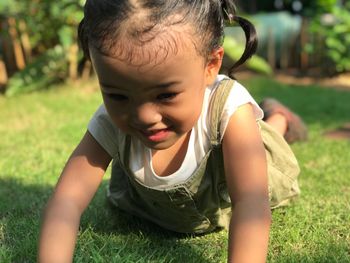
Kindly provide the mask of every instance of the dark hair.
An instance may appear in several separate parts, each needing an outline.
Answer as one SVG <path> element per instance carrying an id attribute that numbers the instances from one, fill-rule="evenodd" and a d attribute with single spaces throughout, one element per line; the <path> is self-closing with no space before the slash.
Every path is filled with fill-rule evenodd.
<path id="1" fill-rule="evenodd" d="M 246 46 L 244 52 L 241 57 L 232 67 L 229 71 L 229 75 L 233 75 L 234 70 L 248 59 L 255 53 L 257 46 L 257 40 L 255 28 L 249 21 L 236 15 L 236 11 L 235 6 L 232 0 L 150 0 L 87 0 L 84 9 L 84 17 L 79 25 L 78 34 L 79 41 L 86 57 L 89 58 L 89 44 L 104 54 L 111 55 L 132 61 L 133 59 L 133 47 L 129 44 L 118 48 L 117 44 L 120 38 L 127 36 L 131 37 L 138 42 L 140 46 L 155 40 L 159 32 L 166 32 L 167 27 L 178 24 L 192 24 L 197 38 L 193 38 L 192 42 L 199 53 L 205 57 L 213 50 L 221 46 L 224 38 L 224 26 L 233 26 L 236 22 L 243 30 L 246 37 Z M 141 10 L 148 10 L 146 19 L 147 23 L 142 23 L 137 27 L 126 29 L 131 25 L 129 19 L 131 17 Z M 161 39 L 167 42 L 160 47 L 168 52 L 172 49 L 176 49 L 175 37 L 168 34 L 166 38 Z M 170 37 L 175 41 L 165 40 Z M 135 23 L 137 19 L 135 19 L 131 22 Z M 127 27 L 123 26 L 128 22 Z M 197 44 L 200 39 L 200 46 Z M 179 18 L 175 16 L 180 14 Z"/>

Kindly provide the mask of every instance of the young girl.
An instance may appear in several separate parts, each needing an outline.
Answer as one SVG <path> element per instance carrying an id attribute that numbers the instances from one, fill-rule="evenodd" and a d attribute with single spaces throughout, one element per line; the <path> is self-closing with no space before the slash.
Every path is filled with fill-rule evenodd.
<path id="1" fill-rule="evenodd" d="M 296 178 L 299 172 L 298 164 L 284 138 L 262 120 L 263 112 L 243 86 L 223 75 L 218 75 L 224 52 L 222 47 L 224 24 L 236 22 L 243 28 L 247 37 L 246 51 L 234 67 L 244 62 L 256 49 L 255 30 L 249 22 L 235 15 L 232 1 L 214 0 L 190 1 L 121 0 L 87 0 L 85 7 L 85 16 L 79 27 L 79 38 L 86 56 L 90 58 L 97 74 L 104 103 L 96 112 L 89 123 L 87 131 L 67 162 L 45 212 L 40 239 L 39 262 L 68 262 L 72 260 L 80 218 L 96 191 L 108 165 L 112 161 L 112 174 L 108 195 L 110 201 L 119 208 L 171 230 L 186 233 L 205 233 L 221 228 L 229 228 L 228 262 L 262 262 L 266 261 L 270 222 L 270 208 L 285 204 L 299 192 Z M 270 110 L 270 121 L 281 133 L 290 132 L 290 116 L 296 117 L 277 102 L 266 103 Z"/>

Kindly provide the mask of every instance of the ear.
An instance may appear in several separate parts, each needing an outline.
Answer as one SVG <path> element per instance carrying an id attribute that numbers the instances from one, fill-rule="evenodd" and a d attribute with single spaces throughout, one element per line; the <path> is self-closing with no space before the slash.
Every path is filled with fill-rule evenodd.
<path id="1" fill-rule="evenodd" d="M 223 47 L 220 47 L 216 49 L 212 51 L 213 52 L 209 55 L 205 70 L 206 84 L 206 86 L 213 84 L 218 74 L 222 64 L 222 60 L 224 55 L 224 51 Z"/>

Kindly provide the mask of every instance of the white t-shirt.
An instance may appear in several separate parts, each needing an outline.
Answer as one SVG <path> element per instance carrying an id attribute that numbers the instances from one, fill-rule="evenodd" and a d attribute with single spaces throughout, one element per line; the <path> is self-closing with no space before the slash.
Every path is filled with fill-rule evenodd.
<path id="1" fill-rule="evenodd" d="M 157 176 L 152 167 L 152 154 L 151 149 L 146 147 L 136 138 L 132 138 L 131 143 L 129 167 L 138 181 L 147 186 L 152 188 L 163 189 L 173 185 L 181 183 L 187 180 L 196 169 L 210 148 L 209 125 L 210 102 L 220 81 L 228 77 L 224 75 L 218 75 L 216 81 L 213 85 L 206 88 L 202 110 L 202 112 L 196 124 L 191 131 L 187 152 L 182 164 L 178 170 L 172 174 L 167 176 Z M 110 155 L 115 158 L 119 152 L 119 157 L 123 158 L 124 145 L 125 141 L 125 134 L 116 127 L 111 121 L 103 104 L 101 105 L 90 121 L 88 126 L 88 130 L 91 134 Z M 234 85 L 225 104 L 221 119 L 220 135 L 222 140 L 230 118 L 239 107 L 248 103 L 252 104 L 256 120 L 263 119 L 263 112 L 249 93 L 242 85 L 235 81 Z"/>

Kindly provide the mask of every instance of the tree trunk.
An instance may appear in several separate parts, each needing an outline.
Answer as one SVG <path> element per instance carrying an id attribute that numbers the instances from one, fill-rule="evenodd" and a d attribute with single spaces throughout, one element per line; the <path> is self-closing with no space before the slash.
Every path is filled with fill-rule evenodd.
<path id="1" fill-rule="evenodd" d="M 21 36 L 21 40 L 23 47 L 26 59 L 28 60 L 26 61 L 32 61 L 32 51 L 30 41 L 30 39 L 27 32 L 27 27 L 24 21 L 25 20 L 20 20 L 19 23 L 19 29 Z"/>
<path id="2" fill-rule="evenodd" d="M 69 75 L 70 79 L 74 80 L 77 79 L 78 71 L 78 46 L 75 42 L 75 44 L 71 45 L 69 49 L 68 59 L 69 63 Z"/>
<path id="3" fill-rule="evenodd" d="M 13 46 L 16 64 L 17 68 L 19 69 L 23 69 L 25 66 L 25 60 L 21 45 L 16 27 L 16 21 L 13 17 L 9 17 L 11 18 L 8 18 L 9 32 Z"/>
<path id="4" fill-rule="evenodd" d="M 6 67 L 4 62 L 0 56 L 0 89 L 3 85 L 4 86 L 7 84 L 8 78 Z"/>

